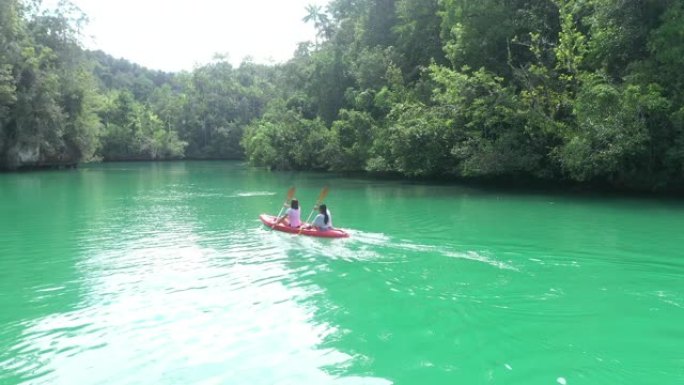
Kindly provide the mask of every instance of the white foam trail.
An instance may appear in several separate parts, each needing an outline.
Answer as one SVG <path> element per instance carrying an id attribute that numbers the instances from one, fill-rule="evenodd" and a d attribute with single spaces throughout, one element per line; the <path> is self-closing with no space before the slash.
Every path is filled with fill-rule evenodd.
<path id="1" fill-rule="evenodd" d="M 242 197 L 246 197 L 267 196 L 272 196 L 277 194 L 275 192 L 259 191 L 256 191 L 252 192 L 241 192 L 234 195 L 228 196 L 232 198 Z"/>
<path id="2" fill-rule="evenodd" d="M 505 262 L 500 261 L 495 258 L 476 251 L 456 251 L 443 247 L 413 243 L 408 240 L 393 241 L 391 237 L 383 233 L 370 233 L 354 230 L 345 230 L 350 234 L 350 238 L 338 239 L 331 240 L 272 231 L 274 237 L 268 237 L 270 242 L 276 243 L 279 247 L 287 250 L 298 249 L 306 250 L 308 256 L 321 256 L 334 259 L 375 261 L 380 262 L 388 255 L 404 255 L 403 251 L 434 253 L 445 257 L 461 259 L 484 263 L 497 268 L 506 270 L 519 271 L 517 268 Z M 400 261 L 405 262 L 410 259 Z"/>
<path id="3" fill-rule="evenodd" d="M 486 256 L 474 251 L 468 251 L 464 252 L 445 252 L 444 254 L 449 257 L 474 261 L 482 262 L 501 269 L 509 270 L 518 271 L 518 269 L 508 264 L 494 259 Z"/>

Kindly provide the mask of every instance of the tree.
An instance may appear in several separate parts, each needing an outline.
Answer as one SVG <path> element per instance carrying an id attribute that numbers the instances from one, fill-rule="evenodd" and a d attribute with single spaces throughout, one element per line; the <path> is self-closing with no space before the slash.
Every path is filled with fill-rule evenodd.
<path id="1" fill-rule="evenodd" d="M 317 32 L 315 45 L 318 46 L 319 44 L 319 38 L 329 39 L 333 33 L 333 28 L 331 24 L 330 20 L 327 14 L 323 12 L 321 6 L 309 4 L 306 8 L 307 15 L 302 19 L 306 23 L 313 22 L 315 28 Z"/>

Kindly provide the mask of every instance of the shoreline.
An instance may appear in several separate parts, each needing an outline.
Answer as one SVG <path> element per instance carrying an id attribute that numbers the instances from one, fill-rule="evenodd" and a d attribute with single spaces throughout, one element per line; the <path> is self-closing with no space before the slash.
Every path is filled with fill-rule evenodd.
<path id="1" fill-rule="evenodd" d="M 684 186 L 677 186 L 667 189 L 657 190 L 630 188 L 612 185 L 605 181 L 581 182 L 583 183 L 564 180 L 542 179 L 525 176 L 471 177 L 462 177 L 446 175 L 439 176 L 409 177 L 396 172 L 340 171 L 298 170 L 271 170 L 271 172 L 305 172 L 325 174 L 335 176 L 371 180 L 397 181 L 411 184 L 415 183 L 422 184 L 453 185 L 469 188 L 475 188 L 493 192 L 497 191 L 511 193 L 542 193 L 581 196 L 590 196 L 597 195 L 616 198 L 624 197 L 637 198 L 662 198 L 679 199 L 684 198 Z M 127 163 L 209 162 L 245 162 L 246 167 L 269 170 L 267 167 L 249 166 L 244 159 L 196 158 L 184 158 L 182 159 L 160 159 L 156 160 L 134 159 L 124 159 L 79 163 L 27 165 L 12 170 L 8 169 L 0 169 L 0 174 L 25 173 L 44 171 L 75 170 L 84 165 Z"/>

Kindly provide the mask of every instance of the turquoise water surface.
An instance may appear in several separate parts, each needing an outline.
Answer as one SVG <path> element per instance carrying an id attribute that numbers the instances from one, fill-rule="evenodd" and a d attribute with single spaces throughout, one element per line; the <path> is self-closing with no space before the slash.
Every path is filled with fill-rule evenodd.
<path id="1" fill-rule="evenodd" d="M 499 191 L 451 185 L 258 170 L 237 162 L 171 162 L 91 165 L 68 171 L 0 174 L 0 384 L 552 384 L 683 384 L 684 378 L 684 205 L 680 201 Z M 324 185 L 331 187 L 326 201 L 338 226 L 351 232 L 350 239 L 319 239 L 271 231 L 259 223 L 258 214 L 278 212 L 289 187 L 294 185 L 307 215 Z"/>

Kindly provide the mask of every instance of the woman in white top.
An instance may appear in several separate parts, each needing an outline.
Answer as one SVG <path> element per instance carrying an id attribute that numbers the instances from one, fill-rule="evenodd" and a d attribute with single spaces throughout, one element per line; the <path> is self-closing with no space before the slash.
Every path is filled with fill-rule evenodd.
<path id="1" fill-rule="evenodd" d="M 289 205 L 286 202 L 285 207 L 288 207 L 284 215 L 279 218 L 274 225 L 274 226 L 284 222 L 287 225 L 294 228 L 300 228 L 301 224 L 299 203 L 297 199 L 292 199 Z"/>
<path id="2" fill-rule="evenodd" d="M 325 204 L 321 204 L 319 207 L 319 213 L 314 219 L 310 227 L 315 228 L 320 231 L 325 231 L 333 229 L 332 218 L 330 212 Z"/>

